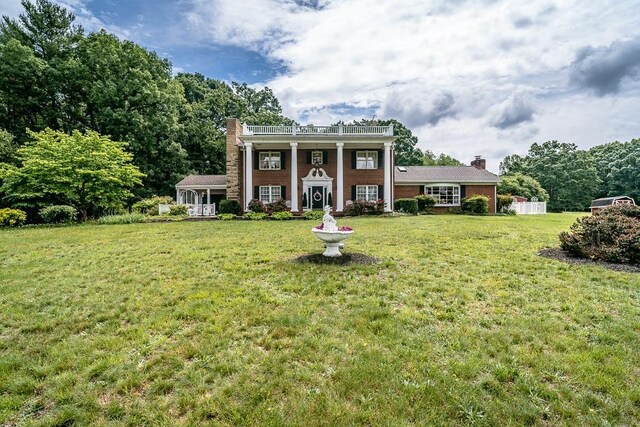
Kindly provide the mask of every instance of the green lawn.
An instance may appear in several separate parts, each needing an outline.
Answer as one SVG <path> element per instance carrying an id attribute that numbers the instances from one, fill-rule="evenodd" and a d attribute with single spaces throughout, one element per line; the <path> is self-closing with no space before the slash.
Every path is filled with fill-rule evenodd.
<path id="1" fill-rule="evenodd" d="M 250 424 L 287 425 L 524 425 L 638 425 L 640 421 L 640 275 L 606 270 L 600 267 L 570 265 L 536 256 L 538 248 L 557 245 L 557 234 L 571 224 L 578 214 L 554 214 L 545 216 L 491 217 L 440 216 L 340 219 L 338 225 L 351 225 L 356 230 L 346 249 L 382 258 L 382 264 L 350 267 L 303 265 L 290 261 L 300 255 L 323 250 L 310 231 L 312 222 L 192 222 L 0 230 L 0 425 L 227 425 Z"/>

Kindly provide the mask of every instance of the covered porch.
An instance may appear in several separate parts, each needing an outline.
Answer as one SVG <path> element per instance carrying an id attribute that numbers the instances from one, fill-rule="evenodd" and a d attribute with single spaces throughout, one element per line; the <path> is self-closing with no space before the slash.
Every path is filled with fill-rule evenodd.
<path id="1" fill-rule="evenodd" d="M 190 216 L 212 216 L 216 215 L 220 201 L 226 198 L 226 175 L 189 175 L 175 185 L 176 191 L 176 204 L 187 206 L 187 211 Z"/>

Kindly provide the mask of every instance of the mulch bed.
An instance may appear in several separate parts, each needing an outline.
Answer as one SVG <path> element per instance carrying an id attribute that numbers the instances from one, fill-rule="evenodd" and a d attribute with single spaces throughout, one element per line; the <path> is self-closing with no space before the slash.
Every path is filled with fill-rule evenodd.
<path id="1" fill-rule="evenodd" d="M 574 257 L 559 248 L 543 248 L 537 254 L 543 257 L 549 258 L 573 264 L 599 266 L 616 271 L 627 272 L 631 272 L 640 273 L 640 265 L 624 264 L 619 264 L 582 258 Z"/>
<path id="2" fill-rule="evenodd" d="M 323 265 L 371 265 L 380 263 L 380 259 L 372 257 L 359 253 L 343 253 L 341 257 L 325 257 L 320 253 L 316 254 L 303 255 L 296 258 L 292 261 L 300 263 L 309 263 Z"/>

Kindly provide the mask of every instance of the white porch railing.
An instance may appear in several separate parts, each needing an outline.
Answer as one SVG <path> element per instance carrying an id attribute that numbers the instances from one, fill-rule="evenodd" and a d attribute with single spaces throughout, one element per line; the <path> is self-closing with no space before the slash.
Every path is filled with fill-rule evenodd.
<path id="1" fill-rule="evenodd" d="M 526 215 L 547 214 L 546 202 L 515 202 L 511 205 L 510 209 L 521 215 Z"/>
<path id="2" fill-rule="evenodd" d="M 246 135 L 355 135 L 388 136 L 393 136 L 393 125 L 385 126 L 349 126 L 345 125 L 329 126 L 255 126 L 243 125 L 243 134 Z"/>
<path id="3" fill-rule="evenodd" d="M 187 212 L 189 216 L 214 216 L 216 213 L 216 208 L 215 204 L 186 204 L 187 208 Z"/>

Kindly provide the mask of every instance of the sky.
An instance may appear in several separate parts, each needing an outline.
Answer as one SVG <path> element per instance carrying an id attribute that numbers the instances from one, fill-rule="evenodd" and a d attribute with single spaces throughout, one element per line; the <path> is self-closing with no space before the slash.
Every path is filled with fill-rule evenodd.
<path id="1" fill-rule="evenodd" d="M 87 31 L 106 30 L 155 51 L 172 62 L 175 72 L 199 72 L 211 78 L 271 87 L 282 104 L 285 114 L 301 123 L 321 125 L 364 118 L 397 118 L 419 137 L 419 148 L 449 154 L 466 163 L 479 154 L 487 158 L 488 168 L 497 172 L 501 158 L 512 153 L 524 154 L 532 143 L 553 140 L 576 143 L 581 149 L 608 142 L 640 138 L 640 0 L 597 1 L 555 0 L 506 1 L 502 0 L 192 0 L 56 0 L 73 11 Z M 14 17 L 21 12 L 20 0 L 0 0 L 0 13 Z"/>

